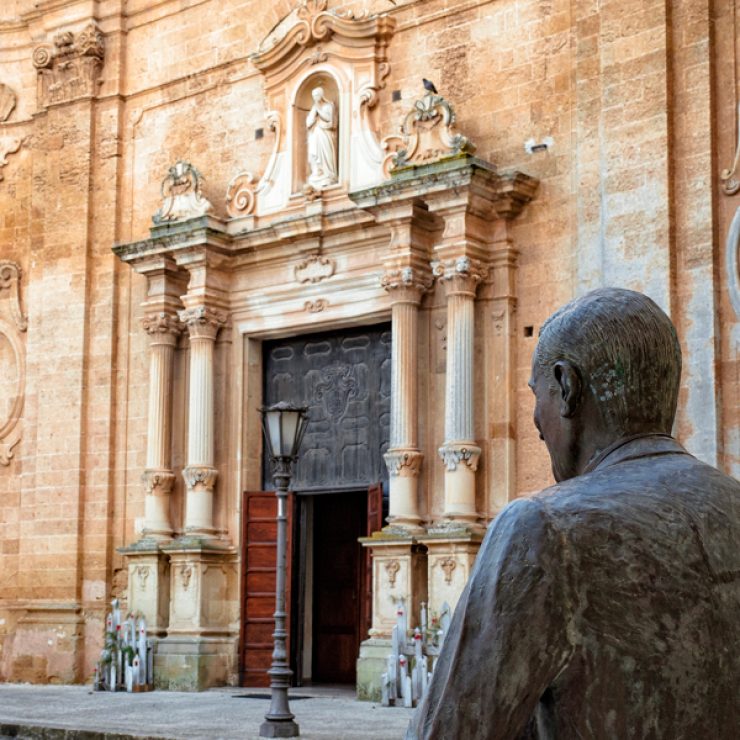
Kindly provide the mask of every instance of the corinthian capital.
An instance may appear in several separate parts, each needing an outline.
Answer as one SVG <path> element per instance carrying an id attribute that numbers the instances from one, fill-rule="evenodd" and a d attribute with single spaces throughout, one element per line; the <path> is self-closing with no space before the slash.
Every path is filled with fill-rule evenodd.
<path id="1" fill-rule="evenodd" d="M 186 324 L 191 338 L 202 338 L 215 339 L 220 328 L 226 323 L 227 315 L 225 312 L 202 305 L 186 309 L 179 312 L 180 321 Z"/>
<path id="2" fill-rule="evenodd" d="M 434 276 L 445 283 L 449 293 L 454 292 L 475 295 L 478 284 L 488 276 L 488 267 L 479 260 L 465 256 L 432 262 L 432 271 Z"/>
<path id="3" fill-rule="evenodd" d="M 423 455 L 419 450 L 406 449 L 390 449 L 383 455 L 390 475 L 394 477 L 398 476 L 405 477 L 418 477 L 420 472 L 423 459 Z"/>
<path id="4" fill-rule="evenodd" d="M 412 299 L 418 302 L 421 298 L 421 295 L 432 287 L 433 282 L 433 278 L 417 269 L 407 266 L 401 268 L 391 269 L 387 270 L 381 278 L 381 286 L 395 298 L 399 298 Z"/>
<path id="5" fill-rule="evenodd" d="M 215 468 L 208 466 L 188 466 L 182 471 L 186 484 L 190 490 L 213 490 L 218 476 L 218 472 Z"/>
<path id="6" fill-rule="evenodd" d="M 179 334 L 183 332 L 183 327 L 176 315 L 162 311 L 145 314 L 142 320 L 142 325 L 144 329 L 153 341 L 160 340 L 170 340 L 173 344 Z"/>
<path id="7" fill-rule="evenodd" d="M 451 443 L 440 447 L 438 452 L 446 467 L 447 471 L 455 471 L 461 465 L 467 466 L 472 472 L 476 472 L 481 453 L 481 449 L 475 445 L 471 444 L 459 444 Z"/>

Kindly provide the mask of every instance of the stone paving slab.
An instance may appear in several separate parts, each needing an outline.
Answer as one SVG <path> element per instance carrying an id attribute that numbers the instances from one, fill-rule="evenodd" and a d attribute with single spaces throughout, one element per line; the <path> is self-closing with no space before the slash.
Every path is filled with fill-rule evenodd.
<path id="1" fill-rule="evenodd" d="M 157 691 L 137 694 L 93 692 L 87 686 L 43 686 L 0 684 L 0 739 L 11 737 L 38 740 L 151 740 L 165 738 L 173 740 L 256 740 L 263 717 L 269 706 L 269 698 L 243 698 L 245 694 L 269 695 L 268 689 L 218 689 L 197 693 Z M 306 687 L 291 690 L 291 710 L 296 716 L 303 740 L 402 740 L 413 710 L 403 708 L 385 708 L 373 703 L 356 701 L 353 690 L 343 688 Z"/>

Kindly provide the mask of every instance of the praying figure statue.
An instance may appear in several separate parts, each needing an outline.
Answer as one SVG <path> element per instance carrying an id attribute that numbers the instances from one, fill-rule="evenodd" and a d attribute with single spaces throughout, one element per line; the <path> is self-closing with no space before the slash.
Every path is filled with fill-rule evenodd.
<path id="1" fill-rule="evenodd" d="M 334 103 L 326 98 L 323 87 L 316 87 L 312 92 L 313 105 L 306 119 L 309 174 L 307 184 L 313 189 L 318 191 L 338 181 L 337 150 L 336 134 L 337 130 L 336 109 Z"/>
<path id="2" fill-rule="evenodd" d="M 550 454 L 556 484 L 534 496 L 509 503 L 489 528 L 469 581 L 459 601 L 426 696 L 410 726 L 406 740 L 637 740 L 731 740 L 740 734 L 740 482 L 691 456 L 671 435 L 680 387 L 681 348 L 669 317 L 648 297 L 626 289 L 604 288 L 588 293 L 558 310 L 541 328 L 529 384 L 535 396 L 534 423 Z M 687 382 L 701 382 L 695 374 Z"/>

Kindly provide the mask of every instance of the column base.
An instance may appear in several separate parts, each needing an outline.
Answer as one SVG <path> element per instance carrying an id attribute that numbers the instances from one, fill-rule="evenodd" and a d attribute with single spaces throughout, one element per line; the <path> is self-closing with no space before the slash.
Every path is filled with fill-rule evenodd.
<path id="1" fill-rule="evenodd" d="M 428 611 L 430 617 L 440 615 L 445 602 L 453 613 L 468 579 L 483 538 L 482 533 L 460 528 L 456 530 L 430 531 L 426 537 L 419 539 L 427 548 Z"/>
<path id="2" fill-rule="evenodd" d="M 157 642 L 154 658 L 154 680 L 156 688 L 177 691 L 201 691 L 209 688 L 228 685 L 233 686 L 238 685 L 238 640 L 237 636 L 206 637 L 169 636 Z"/>
<path id="3" fill-rule="evenodd" d="M 361 643 L 359 656 L 357 662 L 357 682 L 356 691 L 358 700 L 380 702 L 382 697 L 381 676 L 387 669 L 387 659 L 391 652 L 391 640 L 383 638 L 370 638 Z"/>
<path id="4" fill-rule="evenodd" d="M 146 619 L 149 635 L 153 638 L 163 637 L 166 633 L 169 617 L 170 580 L 169 557 L 160 549 L 163 543 L 146 535 L 140 540 L 118 550 L 126 559 L 128 570 L 128 586 L 127 601 L 128 611 L 142 614 Z"/>
<path id="5" fill-rule="evenodd" d="M 362 545 L 371 549 L 373 564 L 372 624 L 369 637 L 374 638 L 389 638 L 397 620 L 397 604 L 402 604 L 406 611 L 408 628 L 412 629 L 420 623 L 420 603 L 426 600 L 426 548 L 419 545 L 415 538 L 406 534 L 392 534 L 385 532 L 377 532 L 371 537 L 358 539 Z"/>

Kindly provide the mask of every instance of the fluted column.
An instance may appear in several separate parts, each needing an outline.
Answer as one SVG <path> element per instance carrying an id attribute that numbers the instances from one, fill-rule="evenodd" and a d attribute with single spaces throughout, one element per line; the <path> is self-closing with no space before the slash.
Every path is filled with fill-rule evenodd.
<path id="1" fill-rule="evenodd" d="M 175 315 L 164 311 L 147 314 L 143 320 L 143 325 L 150 338 L 150 366 L 146 466 L 143 478 L 146 486 L 144 536 L 152 539 L 169 540 L 173 532 L 169 514 L 170 503 L 169 499 L 175 477 L 171 469 L 171 436 L 172 382 L 174 353 L 178 337 L 182 329 Z"/>
<path id="2" fill-rule="evenodd" d="M 425 280 L 411 266 L 385 272 L 382 283 L 391 296 L 392 304 L 391 412 L 390 445 L 385 457 L 390 477 L 389 506 L 389 524 L 393 527 L 400 527 L 410 531 L 419 531 L 418 482 L 423 456 L 418 447 L 417 425 L 418 421 L 418 312 L 422 294 L 431 286 L 431 280 Z"/>
<path id="3" fill-rule="evenodd" d="M 447 353 L 445 399 L 445 441 L 438 451 L 445 466 L 445 493 L 444 518 L 449 521 L 475 524 L 478 517 L 475 499 L 475 474 L 481 452 L 474 439 L 474 409 L 475 401 L 473 381 L 474 343 L 474 302 L 478 284 L 487 274 L 480 261 L 464 256 L 433 264 L 433 272 L 445 285 L 447 297 Z"/>
<path id="4" fill-rule="evenodd" d="M 196 306 L 180 311 L 180 318 L 187 326 L 190 337 L 190 362 L 188 428 L 188 459 L 183 474 L 187 486 L 185 524 L 185 531 L 187 535 L 206 536 L 215 534 L 213 522 L 213 493 L 218 473 L 214 465 L 214 349 L 216 335 L 227 318 L 223 312 L 204 306 Z"/>

